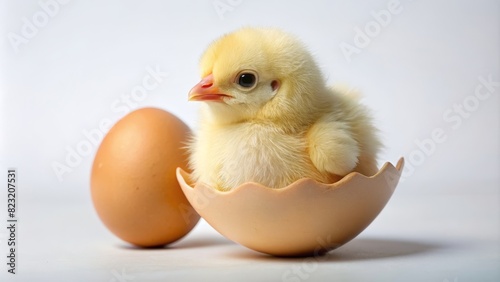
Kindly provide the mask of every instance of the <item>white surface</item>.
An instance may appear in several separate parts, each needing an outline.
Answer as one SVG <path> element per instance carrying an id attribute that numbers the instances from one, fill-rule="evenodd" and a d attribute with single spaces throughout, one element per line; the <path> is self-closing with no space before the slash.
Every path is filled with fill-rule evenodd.
<path id="1" fill-rule="evenodd" d="M 280 27 L 301 37 L 316 57 L 330 83 L 345 82 L 362 90 L 366 104 L 372 109 L 386 147 L 379 160 L 395 162 L 401 155 L 407 158 L 405 176 L 392 200 L 376 221 L 357 239 L 310 267 L 315 269 L 305 281 L 343 280 L 366 281 L 489 281 L 499 280 L 499 248 L 499 87 L 494 87 L 491 94 L 462 116 L 448 112 L 464 102 L 471 102 L 481 77 L 499 81 L 500 19 L 498 1 L 400 1 L 401 10 L 371 40 L 369 44 L 348 60 L 339 47 L 342 42 L 353 44 L 357 26 L 362 29 L 374 21 L 372 13 L 387 8 L 389 1 L 262 1 L 211 0 L 177 1 L 68 1 L 49 17 L 47 22 L 16 48 L 8 41 L 12 33 L 21 34 L 25 23 L 43 11 L 38 1 L 5 1 L 0 2 L 0 168 L 17 167 L 19 174 L 19 281 L 124 281 L 112 276 L 123 270 L 139 281 L 178 277 L 259 280 L 281 280 L 285 272 L 301 265 L 305 259 L 286 260 L 263 257 L 223 239 L 208 226 L 201 224 L 184 240 L 165 250 L 136 250 L 128 248 L 105 230 L 95 214 L 89 200 L 89 174 L 99 137 L 78 162 L 68 162 L 68 151 L 88 142 L 85 132 L 96 132 L 101 122 L 108 119 L 114 122 L 133 109 L 149 106 L 160 107 L 176 114 L 194 129 L 197 105 L 186 102 L 186 93 L 198 81 L 197 60 L 210 41 L 224 33 L 245 25 L 259 25 Z M 135 99 L 129 108 L 122 100 L 149 74 L 148 67 L 167 73 L 143 99 Z M 426 154 L 416 144 L 430 138 L 436 130 L 442 130 L 443 140 Z M 6 253 L 6 228 L 0 228 L 0 257 Z M 54 162 L 68 166 L 70 171 L 58 178 L 53 168 Z M 213 6 L 220 2 L 234 5 L 219 17 Z M 0 218 L 5 218 L 6 194 L 0 188 Z M 0 281 L 12 280 L 2 262 Z M 5 184 L 5 172 L 0 172 L 0 181 Z"/>
<path id="2" fill-rule="evenodd" d="M 257 253 L 227 240 L 202 221 L 183 239 L 164 249 L 136 249 L 121 241 L 109 233 L 101 223 L 94 212 L 90 202 L 86 201 L 76 205 L 68 203 L 62 204 L 56 200 L 49 202 L 24 204 L 20 225 L 19 273 L 15 280 L 3 273 L 4 281 L 440 281 L 500 281 L 499 236 L 500 210 L 498 204 L 499 194 L 492 188 L 490 192 L 480 193 L 432 194 L 404 193 L 404 189 L 419 189 L 408 184 L 400 186 L 382 213 L 359 237 L 323 257 L 311 258 L 277 258 Z"/>

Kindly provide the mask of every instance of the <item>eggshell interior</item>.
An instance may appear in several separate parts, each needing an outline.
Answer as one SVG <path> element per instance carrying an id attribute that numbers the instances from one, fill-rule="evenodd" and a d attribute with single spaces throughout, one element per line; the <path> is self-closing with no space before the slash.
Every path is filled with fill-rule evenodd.
<path id="1" fill-rule="evenodd" d="M 395 167 L 387 162 L 376 175 L 369 177 L 353 172 L 334 184 L 323 184 L 310 179 L 302 179 L 282 189 L 272 189 L 256 183 L 246 183 L 227 192 L 222 192 L 198 182 L 193 188 L 189 183 L 190 175 L 177 167 L 177 178 L 186 197 L 197 212 L 222 235 L 251 249 L 276 256 L 294 256 L 317 255 L 339 247 L 355 237 L 367 227 L 378 215 L 390 198 L 400 178 L 404 163 L 402 157 Z"/>

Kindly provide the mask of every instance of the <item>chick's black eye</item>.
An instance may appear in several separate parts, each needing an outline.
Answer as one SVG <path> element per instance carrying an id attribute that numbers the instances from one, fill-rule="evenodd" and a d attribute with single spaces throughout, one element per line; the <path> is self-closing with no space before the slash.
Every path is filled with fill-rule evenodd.
<path id="1" fill-rule="evenodd" d="M 249 88 L 254 86 L 256 82 L 256 77 L 254 74 L 250 73 L 241 73 L 238 78 L 238 81 L 237 81 L 239 85 L 245 88 Z"/>

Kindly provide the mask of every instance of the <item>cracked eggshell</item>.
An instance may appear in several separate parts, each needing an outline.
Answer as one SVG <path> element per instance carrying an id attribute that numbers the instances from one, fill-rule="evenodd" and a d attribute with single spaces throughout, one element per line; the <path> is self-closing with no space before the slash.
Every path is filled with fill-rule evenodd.
<path id="1" fill-rule="evenodd" d="M 177 167 L 187 168 L 187 153 L 183 148 L 191 133 L 187 125 L 175 116 L 163 110 L 154 108 L 143 108 L 130 113 L 124 117 L 113 126 L 103 140 L 96 154 L 91 173 L 91 193 L 94 206 L 101 220 L 110 231 L 123 240 L 135 245 L 145 247 L 159 246 L 171 243 L 183 237 L 195 226 L 199 219 L 199 215 L 193 210 L 182 191 L 176 179 L 175 171 Z"/>
<path id="2" fill-rule="evenodd" d="M 339 247 L 355 237 L 367 227 L 378 215 L 390 198 L 400 178 L 404 163 L 402 157 L 395 167 L 387 162 L 376 175 L 368 177 L 355 172 L 349 174 L 336 183 L 330 184 L 323 184 L 310 179 L 301 179 L 284 188 L 272 189 L 256 183 L 246 183 L 227 192 L 222 192 L 198 182 L 193 188 L 189 183 L 190 175 L 180 168 L 177 169 L 177 178 L 187 198 L 197 212 L 220 233 L 229 239 L 257 251 L 277 256 L 294 256 L 317 255 Z"/>

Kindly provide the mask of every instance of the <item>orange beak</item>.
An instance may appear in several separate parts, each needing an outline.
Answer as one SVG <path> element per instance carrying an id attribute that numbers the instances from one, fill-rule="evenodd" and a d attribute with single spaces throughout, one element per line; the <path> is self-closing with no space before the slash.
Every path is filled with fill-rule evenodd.
<path id="1" fill-rule="evenodd" d="M 220 90 L 214 84 L 213 73 L 204 78 L 190 90 L 188 97 L 188 101 L 204 101 L 219 102 L 223 102 L 225 98 L 234 98 L 231 96 L 220 92 Z"/>

